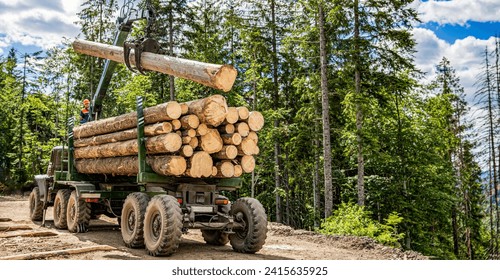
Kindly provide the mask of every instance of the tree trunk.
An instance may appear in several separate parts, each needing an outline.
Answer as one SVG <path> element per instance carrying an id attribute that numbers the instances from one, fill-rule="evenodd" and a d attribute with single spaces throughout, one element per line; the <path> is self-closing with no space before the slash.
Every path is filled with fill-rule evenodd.
<path id="1" fill-rule="evenodd" d="M 324 26 L 324 14 L 322 4 L 321 2 L 319 5 L 319 19 L 320 41 L 320 52 L 321 74 L 322 109 L 323 137 L 323 146 L 324 168 L 325 199 L 325 218 L 326 218 L 332 215 L 333 207 L 333 197 L 332 174 L 332 167 L 331 146 L 330 131 L 329 108 L 329 98 L 327 78 L 327 65 L 326 42 L 326 38 Z"/>
<path id="2" fill-rule="evenodd" d="M 157 54 L 145 52 L 141 56 L 142 68 L 190 80 L 210 87 L 228 92 L 232 87 L 237 75 L 237 71 L 233 66 L 227 65 L 219 65 L 206 63 Z M 73 47 L 76 52 L 97 57 L 108 59 L 120 63 L 124 63 L 124 51 L 122 47 L 115 46 L 99 43 L 82 40 L 74 40 Z M 133 50 L 130 53 L 130 64 L 135 66 L 135 54 Z"/>
<path id="3" fill-rule="evenodd" d="M 354 58 L 355 66 L 355 93 L 358 98 L 356 98 L 356 131 L 357 147 L 358 157 L 357 155 L 358 169 L 357 187 L 358 191 L 358 205 L 364 206 L 365 202 L 364 175 L 364 159 L 363 152 L 364 148 L 362 132 L 363 128 L 363 117 L 362 106 L 359 99 L 361 96 L 361 75 L 360 71 L 361 57 L 359 41 L 360 39 L 360 32 L 359 9 L 359 0 L 354 0 L 354 37 L 355 59 Z"/>

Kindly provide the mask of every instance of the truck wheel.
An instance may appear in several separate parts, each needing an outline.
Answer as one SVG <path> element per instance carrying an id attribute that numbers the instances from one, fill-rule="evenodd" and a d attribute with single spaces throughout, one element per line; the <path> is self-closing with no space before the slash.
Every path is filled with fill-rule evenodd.
<path id="1" fill-rule="evenodd" d="M 229 235 L 230 242 L 233 249 L 235 251 L 243 253 L 254 253 L 260 250 L 264 244 L 267 236 L 267 217 L 264 209 L 260 202 L 253 198 L 240 198 L 232 205 L 231 214 L 233 215 L 235 222 L 241 223 L 244 227 L 241 229 L 234 229 L 234 234 Z"/>
<path id="2" fill-rule="evenodd" d="M 41 221 L 43 218 L 43 203 L 40 198 L 40 192 L 38 187 L 34 187 L 29 197 L 29 203 L 30 219 L 33 221 Z"/>
<path id="3" fill-rule="evenodd" d="M 221 230 L 214 230 L 202 229 L 201 231 L 205 242 L 211 245 L 222 246 L 228 243 L 229 241 L 228 233 L 226 233 Z M 219 211 L 228 215 L 230 214 L 231 204 L 229 203 L 230 204 L 219 206 L 218 212 Z M 227 197 L 223 196 L 219 196 L 219 198 L 222 198 L 227 199 Z"/>
<path id="4" fill-rule="evenodd" d="M 79 200 L 77 197 L 77 192 L 73 190 L 70 196 L 67 207 L 67 225 L 70 232 L 76 233 L 80 233 L 88 231 L 89 224 L 91 211 L 90 205 L 83 200 Z"/>
<path id="5" fill-rule="evenodd" d="M 136 192 L 128 195 L 123 205 L 121 217 L 123 223 L 121 226 L 121 231 L 123 240 L 127 247 L 134 248 L 144 247 L 144 218 L 146 211 L 147 206 L 150 199 L 148 195 L 144 193 Z"/>
<path id="6" fill-rule="evenodd" d="M 54 224 L 56 228 L 61 229 L 66 229 L 67 227 L 67 207 L 70 195 L 71 195 L 71 190 L 67 189 L 62 189 L 57 192 L 54 202 L 53 210 L 53 214 Z"/>
<path id="7" fill-rule="evenodd" d="M 177 199 L 169 195 L 157 195 L 152 198 L 148 205 L 145 216 L 144 225 L 144 240 L 146 249 L 149 254 L 153 256 L 168 256 L 174 253 L 178 247 L 181 239 L 183 224 L 181 210 Z"/>

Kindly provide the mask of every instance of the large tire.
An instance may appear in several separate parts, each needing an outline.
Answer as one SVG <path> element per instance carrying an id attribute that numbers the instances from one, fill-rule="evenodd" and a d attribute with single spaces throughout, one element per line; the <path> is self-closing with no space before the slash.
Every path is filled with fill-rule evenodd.
<path id="1" fill-rule="evenodd" d="M 88 228 L 90 219 L 91 209 L 90 205 L 83 200 L 78 200 L 76 191 L 73 191 L 70 196 L 67 207 L 67 225 L 70 232 L 76 233 L 80 233 L 88 231 Z"/>
<path id="2" fill-rule="evenodd" d="M 144 193 L 136 192 L 128 195 L 124 203 L 121 215 L 121 219 L 123 222 L 121 225 L 121 231 L 123 240 L 126 246 L 132 248 L 137 248 L 144 247 L 144 218 L 150 197 Z"/>
<path id="3" fill-rule="evenodd" d="M 229 241 L 229 238 L 228 233 L 224 232 L 221 230 L 214 230 L 202 229 L 201 231 L 205 242 L 208 244 L 218 246 L 222 246 L 226 245 Z M 226 205 L 220 205 L 218 211 L 228 215 L 230 214 L 231 207 L 231 203 L 230 203 Z M 227 199 L 227 197 L 221 196 L 218 197 Z"/>
<path id="4" fill-rule="evenodd" d="M 39 188 L 38 187 L 34 187 L 29 197 L 29 209 L 30 219 L 33 221 L 41 221 L 43 218 L 43 202 L 41 201 Z"/>
<path id="5" fill-rule="evenodd" d="M 144 241 L 147 252 L 153 256 L 168 256 L 174 253 L 178 247 L 181 239 L 183 224 L 181 210 L 177 199 L 169 195 L 157 195 L 152 198 L 148 205 L 145 216 L 144 225 Z"/>
<path id="6" fill-rule="evenodd" d="M 56 228 L 61 229 L 66 229 L 67 227 L 67 207 L 70 195 L 71 195 L 71 190 L 67 189 L 62 189 L 57 192 L 54 202 L 53 210 L 53 214 L 54 224 Z"/>
<path id="7" fill-rule="evenodd" d="M 260 250 L 264 244 L 267 236 L 267 216 L 263 207 L 259 201 L 253 198 L 240 198 L 232 205 L 231 214 L 233 215 L 235 222 L 243 223 L 244 227 L 241 229 L 234 229 L 234 234 L 229 235 L 230 242 L 233 249 L 235 251 L 243 253 L 254 253 Z"/>

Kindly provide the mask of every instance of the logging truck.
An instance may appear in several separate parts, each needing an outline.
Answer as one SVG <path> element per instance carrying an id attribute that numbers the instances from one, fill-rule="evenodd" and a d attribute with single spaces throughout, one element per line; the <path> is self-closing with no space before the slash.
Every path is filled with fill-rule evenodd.
<path id="1" fill-rule="evenodd" d="M 240 177 L 243 173 L 251 173 L 255 166 L 254 156 L 258 154 L 257 133 L 263 126 L 264 119 L 259 112 L 250 112 L 244 107 L 228 107 L 223 96 L 216 95 L 184 103 L 173 101 L 145 108 L 141 97 L 137 97 L 136 112 L 98 120 L 99 112 L 116 63 L 124 63 L 142 73 L 146 71 L 156 71 L 187 79 L 225 91 L 230 91 L 237 71 L 229 65 L 218 65 L 186 60 L 165 56 L 148 37 L 140 42 L 124 42 L 133 21 L 143 19 L 150 20 L 152 13 L 148 0 L 145 12 L 123 6 L 118 22 L 118 30 L 113 47 L 77 39 L 73 45 L 77 52 L 107 59 L 98 87 L 93 97 L 91 109 L 92 121 L 75 127 L 73 117 L 68 122 L 68 136 L 62 145 L 53 148 L 46 174 L 35 175 L 35 185 L 29 197 L 29 211 L 31 219 L 46 225 L 45 216 L 50 207 L 53 211 L 53 226 L 59 229 L 66 229 L 73 233 L 82 233 L 92 229 L 92 219 L 97 219 L 102 215 L 117 219 L 125 245 L 132 248 L 144 248 L 152 256 L 168 256 L 175 252 L 181 240 L 181 235 L 191 229 L 200 229 L 205 242 L 212 245 L 226 245 L 229 241 L 235 252 L 254 253 L 260 250 L 265 242 L 267 229 L 267 218 L 264 208 L 258 200 L 249 197 L 239 198 L 232 202 L 223 193 L 232 192 L 241 187 L 242 181 Z"/>

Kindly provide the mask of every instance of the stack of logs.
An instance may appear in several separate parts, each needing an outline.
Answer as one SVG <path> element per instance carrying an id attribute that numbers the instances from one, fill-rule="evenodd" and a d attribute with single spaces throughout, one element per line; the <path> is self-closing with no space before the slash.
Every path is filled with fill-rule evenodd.
<path id="1" fill-rule="evenodd" d="M 169 102 L 144 109 L 144 128 L 147 162 L 156 173 L 168 176 L 184 176 L 196 178 L 209 177 L 223 178 L 238 177 L 245 173 L 251 173 L 255 167 L 255 156 L 259 153 L 257 132 L 264 126 L 264 119 L 262 114 L 256 111 L 251 112 L 245 107 L 228 107 L 225 98 L 220 95 L 214 95 L 206 98 L 184 103 Z M 135 112 L 91 122 L 73 128 L 75 166 L 78 172 L 89 174 L 136 175 L 139 171 L 138 162 L 137 113 Z"/>

